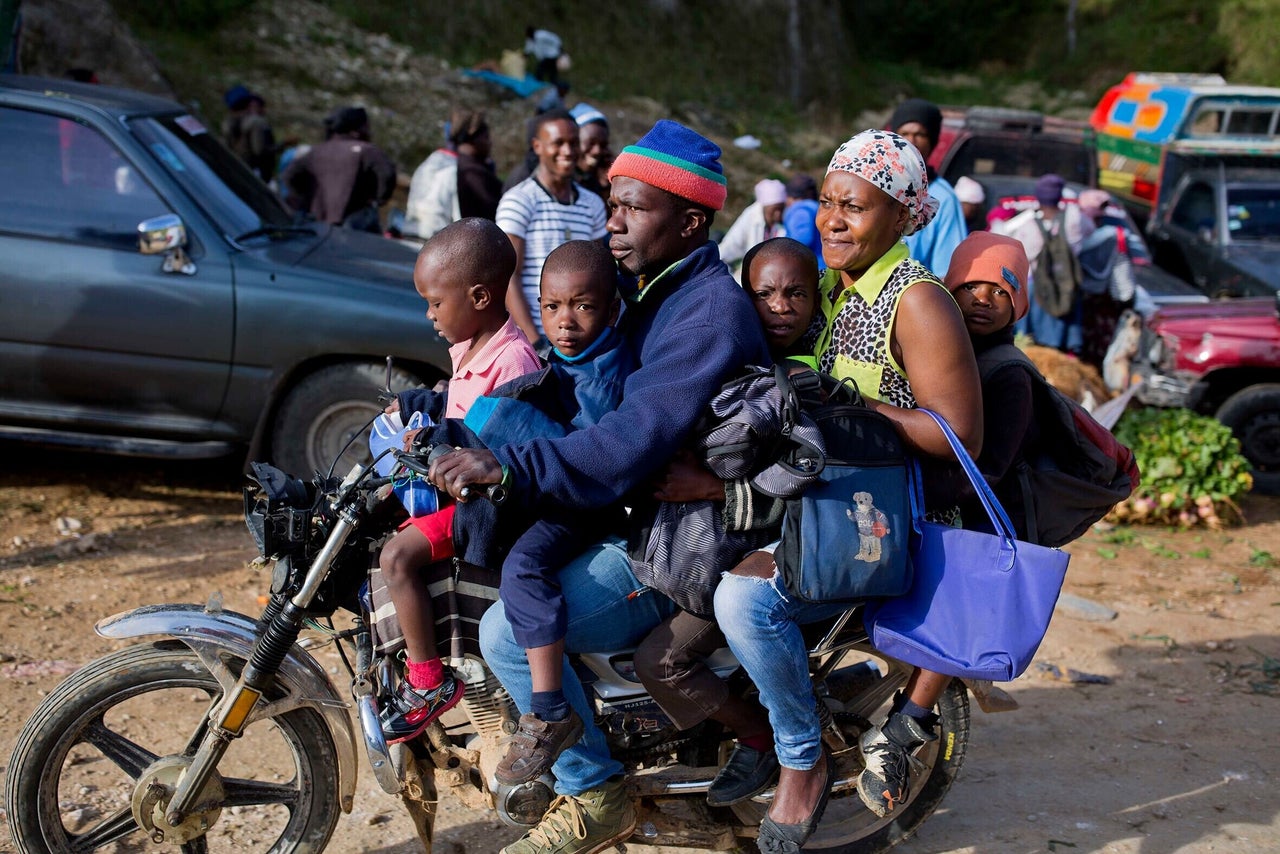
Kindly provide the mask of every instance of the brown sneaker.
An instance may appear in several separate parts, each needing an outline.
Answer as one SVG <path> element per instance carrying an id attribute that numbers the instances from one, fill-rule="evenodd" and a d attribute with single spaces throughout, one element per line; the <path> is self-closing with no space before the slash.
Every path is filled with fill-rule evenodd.
<path id="1" fill-rule="evenodd" d="M 583 733 L 582 719 L 571 709 L 568 717 L 561 721 L 545 722 L 533 713 L 526 713 L 520 717 L 517 731 L 510 741 L 506 752 L 498 764 L 495 775 L 499 783 L 506 785 L 518 785 L 536 779 L 546 773 L 561 753 L 580 739 Z"/>

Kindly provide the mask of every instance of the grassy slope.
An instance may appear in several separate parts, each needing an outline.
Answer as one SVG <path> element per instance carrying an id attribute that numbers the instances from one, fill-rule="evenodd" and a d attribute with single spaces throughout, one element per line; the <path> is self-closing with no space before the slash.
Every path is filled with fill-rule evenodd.
<path id="1" fill-rule="evenodd" d="M 140 18 L 134 4 L 117 0 L 117 6 L 152 49 L 183 99 L 199 102 L 210 119 L 220 118 L 220 92 L 239 79 L 268 92 L 289 90 L 273 107 L 273 118 L 286 133 L 311 138 L 321 116 L 337 103 L 360 102 L 375 108 L 376 127 L 405 170 L 434 146 L 450 99 L 489 109 L 498 139 L 495 156 L 503 169 L 516 162 L 523 144 L 520 126 L 532 105 L 462 85 L 446 64 L 464 68 L 521 46 L 526 24 L 546 25 L 560 33 L 573 60 L 569 104 L 584 98 L 602 106 L 615 120 L 615 148 L 625 145 L 660 115 L 684 120 L 721 142 L 731 183 L 730 211 L 742 207 L 755 180 L 801 168 L 818 173 L 833 147 L 855 130 L 883 121 L 892 102 L 912 94 L 951 104 L 995 103 L 1083 117 L 1103 90 L 1131 70 L 1219 71 L 1233 81 L 1280 85 L 1280 55 L 1272 49 L 1280 29 L 1280 3 L 1262 0 L 1079 0 L 1076 49 L 1068 54 L 1064 0 L 869 0 L 837 5 L 814 0 L 635 0 L 622 4 L 592 0 L 469 0 L 465 3 L 392 3 L 387 0 L 321 0 L 323 5 L 290 4 L 287 0 L 170 0 Z M 369 35 L 382 33 L 411 50 L 411 59 L 382 74 L 364 73 L 359 63 L 387 63 L 370 52 Z M 304 18 L 302 41 L 283 35 L 281 20 L 291 14 Z M 728 142 L 746 132 L 764 141 L 760 151 L 735 150 Z M 788 10 L 795 8 L 800 52 L 788 50 Z M 325 50 L 329 64 L 292 61 Z M 344 76 L 332 68 L 350 62 L 358 69 Z M 401 69 L 412 77 L 412 85 L 395 77 Z"/>

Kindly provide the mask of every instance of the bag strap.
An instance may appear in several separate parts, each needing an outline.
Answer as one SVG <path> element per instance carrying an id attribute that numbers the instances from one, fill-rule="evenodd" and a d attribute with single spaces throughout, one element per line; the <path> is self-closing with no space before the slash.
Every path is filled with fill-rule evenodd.
<path id="1" fill-rule="evenodd" d="M 926 511 L 923 489 L 923 474 L 918 460 L 913 456 L 908 456 L 908 486 L 909 492 L 912 529 L 916 537 L 921 534 L 920 522 L 924 519 Z"/>
<path id="2" fill-rule="evenodd" d="M 776 363 L 774 367 L 774 374 L 775 384 L 780 394 L 782 403 L 782 414 L 781 437 L 790 438 L 795 425 L 799 422 L 800 404 L 797 392 L 789 377 L 787 368 L 782 363 Z"/>
<path id="3" fill-rule="evenodd" d="M 1006 513 L 986 480 L 979 471 L 974 461 L 945 420 L 935 412 L 925 409 L 919 410 L 930 416 L 938 425 L 947 439 L 961 466 L 971 483 L 989 517 L 995 531 L 1004 539 L 1012 544 L 1016 539 L 1013 526 Z"/>

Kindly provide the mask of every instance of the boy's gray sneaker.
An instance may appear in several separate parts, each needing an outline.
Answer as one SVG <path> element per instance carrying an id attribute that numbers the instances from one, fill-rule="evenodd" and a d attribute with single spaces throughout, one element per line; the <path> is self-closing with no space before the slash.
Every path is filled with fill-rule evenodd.
<path id="1" fill-rule="evenodd" d="M 938 736 L 924 727 L 918 720 L 900 712 L 891 714 L 883 727 L 874 727 L 862 735 L 860 745 L 865 767 L 857 782 L 858 793 L 862 801 L 877 817 L 883 817 L 908 799 L 910 792 L 910 776 L 913 765 L 923 765 L 913 757 L 915 752 L 926 743 L 937 740 Z"/>
<path id="2" fill-rule="evenodd" d="M 559 796 L 553 801 L 539 824 L 514 843 L 502 849 L 501 854 L 596 854 L 628 839 L 636 827 L 636 814 L 621 781 L 610 781 L 597 788 L 585 791 L 575 796 Z"/>

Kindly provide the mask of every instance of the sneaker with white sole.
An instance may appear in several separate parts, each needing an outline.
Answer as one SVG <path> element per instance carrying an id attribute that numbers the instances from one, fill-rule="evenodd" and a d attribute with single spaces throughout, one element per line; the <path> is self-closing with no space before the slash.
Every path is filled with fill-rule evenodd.
<path id="1" fill-rule="evenodd" d="M 883 727 L 874 727 L 863 734 L 860 745 L 865 767 L 857 782 L 859 796 L 866 806 L 878 817 L 883 817 L 907 800 L 910 794 L 910 779 L 913 766 L 923 766 L 913 755 L 925 744 L 937 740 L 938 736 L 918 720 L 898 712 L 891 714 Z"/>

